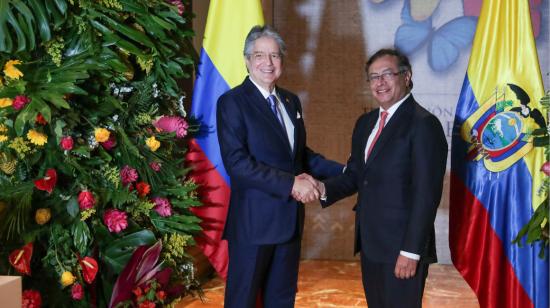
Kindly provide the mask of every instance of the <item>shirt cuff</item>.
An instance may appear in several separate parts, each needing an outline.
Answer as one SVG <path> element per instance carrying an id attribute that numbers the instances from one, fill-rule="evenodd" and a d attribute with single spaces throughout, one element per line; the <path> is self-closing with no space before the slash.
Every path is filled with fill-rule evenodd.
<path id="1" fill-rule="evenodd" d="M 412 253 L 404 251 L 400 251 L 400 255 L 404 256 L 411 259 L 418 260 L 416 261 L 420 260 L 420 255 L 419 255 Z"/>

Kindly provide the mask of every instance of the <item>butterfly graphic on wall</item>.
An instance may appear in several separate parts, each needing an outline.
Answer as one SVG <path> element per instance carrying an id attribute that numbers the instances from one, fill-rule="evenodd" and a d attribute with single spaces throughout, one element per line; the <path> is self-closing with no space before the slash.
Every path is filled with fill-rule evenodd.
<path id="1" fill-rule="evenodd" d="M 474 36 L 478 18 L 470 16 L 461 16 L 453 19 L 437 29 L 433 28 L 431 15 L 427 16 L 424 20 L 415 19 L 411 14 L 411 6 L 410 1 L 405 0 L 401 14 L 402 25 L 396 30 L 394 43 L 396 48 L 408 55 L 412 54 L 427 44 L 428 58 L 428 62 L 431 68 L 435 71 L 445 71 L 456 62 L 462 49 L 470 45 Z M 432 12 L 437 6 L 433 6 Z"/>

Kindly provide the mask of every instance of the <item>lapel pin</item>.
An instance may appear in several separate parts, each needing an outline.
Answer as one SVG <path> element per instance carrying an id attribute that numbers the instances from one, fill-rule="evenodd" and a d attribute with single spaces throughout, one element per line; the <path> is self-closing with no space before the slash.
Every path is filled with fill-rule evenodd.
<path id="1" fill-rule="evenodd" d="M 301 115 L 300 112 L 297 112 L 297 116 L 296 117 L 297 119 L 301 119 Z"/>

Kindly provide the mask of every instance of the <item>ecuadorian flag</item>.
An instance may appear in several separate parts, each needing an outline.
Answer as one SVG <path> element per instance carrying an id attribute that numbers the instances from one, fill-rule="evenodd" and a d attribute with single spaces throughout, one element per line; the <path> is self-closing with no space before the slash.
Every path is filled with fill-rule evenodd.
<path id="1" fill-rule="evenodd" d="M 456 112 L 452 148 L 450 228 L 450 244 L 452 261 L 458 270 L 476 293 L 481 307 L 528 307 L 547 308 L 549 304 L 549 268 L 547 247 L 544 259 L 539 258 L 540 244 L 519 246 L 512 243 L 520 230 L 530 219 L 534 210 L 545 200 L 547 189 L 539 194 L 544 177 L 541 168 L 545 159 L 544 148 L 533 146 L 533 130 L 546 128 L 547 118 L 539 102 L 544 93 L 539 64 L 530 19 L 529 0 L 485 0 L 480 14 L 467 73 L 463 85 Z"/>
<path id="2" fill-rule="evenodd" d="M 222 277 L 226 278 L 228 261 L 227 250 L 227 243 L 221 239 L 225 222 L 230 192 L 230 180 L 223 165 L 218 142 L 216 124 L 216 104 L 219 96 L 242 82 L 247 74 L 243 55 L 244 43 L 247 34 L 254 25 L 263 25 L 263 15 L 260 0 L 212 0 L 210 3 L 203 44 L 200 55 L 200 61 L 194 89 L 191 111 L 191 115 L 199 120 L 203 128 L 198 136 L 190 142 L 187 158 L 194 168 L 191 178 L 200 185 L 199 191 L 203 206 L 192 210 L 202 220 L 203 234 L 196 239 L 199 246 L 216 270 Z"/>

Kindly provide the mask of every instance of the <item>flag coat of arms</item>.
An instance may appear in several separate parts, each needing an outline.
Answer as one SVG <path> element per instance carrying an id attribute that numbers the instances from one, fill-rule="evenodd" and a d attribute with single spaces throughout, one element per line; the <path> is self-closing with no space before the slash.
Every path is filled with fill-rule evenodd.
<path id="1" fill-rule="evenodd" d="M 483 4 L 477 27 L 467 72 L 462 88 L 456 112 L 452 148 L 452 154 L 449 240 L 452 262 L 477 295 L 481 307 L 548 307 L 549 287 L 548 280 L 549 272 L 547 247 L 545 258 L 539 258 L 540 243 L 519 245 L 512 243 L 520 230 L 530 219 L 535 209 L 545 200 L 547 191 L 541 189 L 545 175 L 540 171 L 545 161 L 544 148 L 533 146 L 533 132 L 538 129 L 546 129 L 548 120 L 540 105 L 544 91 L 530 17 L 529 1 L 501 0 L 485 0 Z"/>

